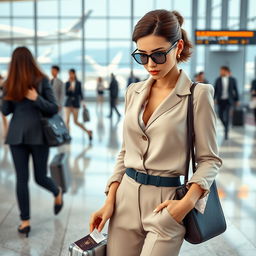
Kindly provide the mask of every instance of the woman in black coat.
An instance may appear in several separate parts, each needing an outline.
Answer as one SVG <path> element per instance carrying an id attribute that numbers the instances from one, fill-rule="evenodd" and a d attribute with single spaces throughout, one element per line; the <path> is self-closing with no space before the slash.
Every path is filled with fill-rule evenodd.
<path id="1" fill-rule="evenodd" d="M 21 224 L 18 228 L 19 232 L 28 235 L 30 231 L 30 218 L 29 195 L 28 183 L 29 175 L 29 158 L 31 154 L 33 160 L 35 181 L 54 195 L 54 213 L 58 214 L 63 205 L 62 192 L 61 188 L 58 188 L 52 179 L 47 176 L 47 164 L 49 152 L 49 147 L 45 141 L 41 124 L 40 119 L 42 115 L 51 116 L 58 112 L 58 108 L 49 81 L 39 68 L 30 51 L 25 47 L 18 47 L 13 52 L 7 79 L 4 83 L 4 97 L 2 111 L 4 115 L 12 115 L 6 139 L 6 144 L 9 144 L 16 172 L 16 190 L 19 208 L 20 212 Z"/>
<path id="2" fill-rule="evenodd" d="M 77 80 L 76 73 L 75 69 L 70 69 L 69 72 L 69 81 L 67 81 L 65 85 L 66 95 L 65 108 L 66 106 L 66 124 L 69 130 L 70 130 L 70 124 L 69 126 L 70 119 L 70 115 L 73 114 L 74 119 L 74 123 L 82 129 L 88 134 L 90 142 L 92 141 L 92 131 L 87 129 L 86 129 L 84 125 L 78 121 L 79 111 L 82 99 L 83 100 L 84 99 L 82 89 L 81 82 Z"/>

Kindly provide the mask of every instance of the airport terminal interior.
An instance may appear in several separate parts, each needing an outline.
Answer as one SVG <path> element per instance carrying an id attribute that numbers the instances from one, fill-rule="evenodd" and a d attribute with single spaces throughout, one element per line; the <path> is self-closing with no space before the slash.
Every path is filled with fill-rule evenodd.
<path id="1" fill-rule="evenodd" d="M 68 70 L 74 67 L 81 82 L 86 104 L 90 114 L 90 121 L 84 123 L 87 129 L 93 130 L 93 138 L 90 142 L 86 133 L 71 120 L 70 128 L 71 142 L 62 146 L 50 148 L 48 176 L 50 176 L 50 163 L 57 154 L 64 153 L 67 158 L 68 189 L 63 197 L 64 205 L 60 213 L 55 216 L 53 211 L 54 201 L 52 194 L 37 185 L 34 178 L 32 160 L 30 164 L 29 183 L 31 218 L 31 231 L 28 238 L 16 231 L 20 222 L 15 190 L 16 186 L 16 176 L 9 146 L 5 144 L 5 134 L 4 117 L 0 116 L 0 256 L 67 256 L 70 244 L 88 234 L 90 215 L 102 206 L 106 197 L 104 192 L 107 180 L 113 172 L 115 163 L 122 146 L 124 111 L 124 97 L 132 70 L 134 77 L 141 81 L 148 78 L 148 73 L 132 59 L 131 53 L 137 48 L 131 37 L 134 26 L 146 12 L 157 9 L 177 10 L 183 15 L 185 21 L 183 26 L 194 45 L 191 60 L 178 66 L 194 80 L 199 72 L 204 72 L 205 80 L 214 86 L 221 66 L 229 66 L 232 76 L 236 79 L 239 96 L 239 108 L 243 114 L 243 120 L 237 123 L 233 122 L 235 106 L 230 111 L 230 124 L 228 138 L 225 137 L 225 130 L 218 116 L 217 105 L 215 107 L 217 118 L 217 140 L 219 148 L 219 155 L 223 162 L 216 179 L 220 198 L 227 224 L 227 230 L 222 234 L 201 244 L 194 245 L 184 241 L 179 256 L 256 256 L 256 122 L 251 104 L 251 85 L 256 76 L 256 0 L 250 0 L 32 0 L 9 1 L 0 0 L 0 74 L 4 79 L 8 74 L 8 68 L 12 52 L 17 46 L 25 46 L 29 48 L 37 60 L 42 70 L 51 78 L 51 65 L 58 65 L 60 69 L 59 77 L 65 83 L 68 79 Z M 111 73 L 115 74 L 119 87 L 119 98 L 117 106 L 121 114 L 120 118 L 114 111 L 110 119 L 109 86 Z M 97 101 L 97 77 L 102 77 L 104 86 L 103 103 Z M 207 36 L 212 31 L 216 35 L 213 40 Z M 82 108 L 77 119 L 83 122 Z M 233 30 L 236 43 L 230 34 L 224 34 Z M 106 225 L 102 233 L 108 233 Z M 9 114 L 7 122 L 12 120 Z M 251 34 L 251 38 L 243 37 Z M 242 31 L 247 33 L 238 34 Z"/>

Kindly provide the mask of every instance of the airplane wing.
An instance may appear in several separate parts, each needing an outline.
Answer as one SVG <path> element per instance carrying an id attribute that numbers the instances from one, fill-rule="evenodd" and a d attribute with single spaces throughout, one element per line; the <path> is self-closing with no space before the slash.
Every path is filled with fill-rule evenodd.
<path id="1" fill-rule="evenodd" d="M 62 35 L 62 40 L 64 41 L 68 41 L 80 39 L 79 35 L 76 34 L 81 30 L 83 22 L 86 22 L 93 10 L 89 10 L 89 11 L 79 18 L 79 20 L 75 22 L 76 23 L 66 29 L 60 30 L 62 31 L 57 31 L 54 33 L 50 33 L 41 31 L 37 31 L 37 34 L 39 41 L 38 41 L 40 45 L 44 45 L 53 44 L 53 41 L 43 40 L 39 40 L 42 39 L 52 39 L 57 41 L 58 37 L 58 35 Z M 15 26 L 11 26 L 2 24 L 0 24 L 0 41 L 2 42 L 9 43 L 14 42 L 15 44 L 26 45 L 30 45 L 34 44 L 34 30 Z M 12 37 L 9 35 L 13 35 Z"/>
<path id="2" fill-rule="evenodd" d="M 52 55 L 53 49 L 54 48 L 50 48 L 45 51 L 44 51 L 42 55 L 38 56 L 37 61 L 41 64 L 45 64 L 52 63 L 52 59 L 50 57 L 51 53 Z M 11 57 L 0 57 L 0 63 L 3 64 L 9 64 L 10 60 L 11 62 Z"/>
<path id="3" fill-rule="evenodd" d="M 34 35 L 34 30 L 20 27 L 12 26 L 1 24 L 0 25 L 0 40 L 9 43 L 7 42 L 11 42 L 11 40 L 16 40 L 20 38 L 28 38 L 33 39 Z M 11 34 L 15 35 L 12 37 L 10 37 L 10 33 Z"/>
<path id="4" fill-rule="evenodd" d="M 99 64 L 90 56 L 86 55 L 85 57 L 86 61 L 90 64 L 97 73 L 102 76 L 107 76 L 111 73 L 115 73 L 118 68 L 118 66 L 121 60 L 122 56 L 122 52 L 118 52 L 112 60 L 110 64 L 107 66 L 103 66 Z"/>

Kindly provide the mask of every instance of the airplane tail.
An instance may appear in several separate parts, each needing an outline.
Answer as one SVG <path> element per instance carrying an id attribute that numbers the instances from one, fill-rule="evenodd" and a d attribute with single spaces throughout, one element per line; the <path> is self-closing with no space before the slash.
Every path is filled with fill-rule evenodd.
<path id="1" fill-rule="evenodd" d="M 87 55 L 86 54 L 85 58 L 88 63 L 95 69 L 93 70 L 100 71 L 100 69 L 103 67 L 97 63 L 93 58 Z"/>
<path id="2" fill-rule="evenodd" d="M 116 71 L 120 62 L 122 57 L 122 53 L 120 52 L 119 51 L 113 59 L 112 59 L 111 63 L 107 66 L 103 66 L 99 64 L 90 56 L 86 55 L 85 58 L 86 60 L 94 69 L 96 71 L 99 73 L 106 72 L 111 73 Z"/>
<path id="3" fill-rule="evenodd" d="M 92 12 L 92 10 L 90 10 L 86 13 L 77 21 L 70 27 L 67 30 L 67 32 L 77 33 L 78 32 L 81 30 L 83 22 L 86 22 L 87 18 L 88 19 Z"/>
<path id="4" fill-rule="evenodd" d="M 113 58 L 111 62 L 108 66 L 109 69 L 114 71 L 115 70 L 116 70 L 122 58 L 122 52 L 118 52 L 114 58 Z"/>

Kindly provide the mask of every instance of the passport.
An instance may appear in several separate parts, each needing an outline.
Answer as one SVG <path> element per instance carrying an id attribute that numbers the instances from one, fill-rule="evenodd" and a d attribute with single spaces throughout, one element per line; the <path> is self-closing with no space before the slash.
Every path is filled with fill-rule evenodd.
<path id="1" fill-rule="evenodd" d="M 90 250 L 96 246 L 98 245 L 90 235 L 88 235 L 86 236 L 75 242 L 75 243 L 78 247 L 84 251 Z"/>
<path id="2" fill-rule="evenodd" d="M 94 248 L 99 244 L 107 238 L 104 236 L 95 229 L 91 234 L 87 235 L 84 237 L 73 243 L 77 246 L 84 251 L 90 250 Z"/>

